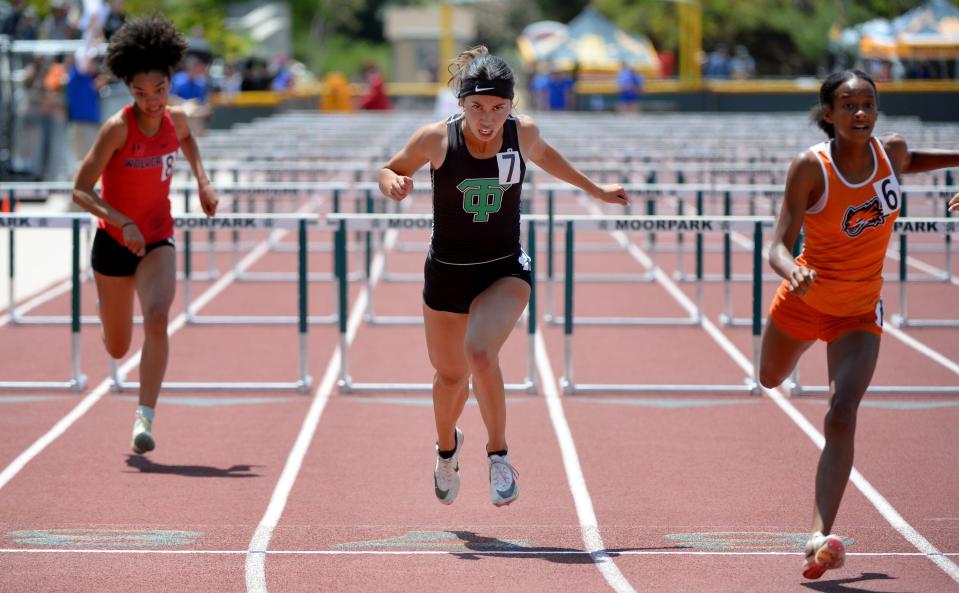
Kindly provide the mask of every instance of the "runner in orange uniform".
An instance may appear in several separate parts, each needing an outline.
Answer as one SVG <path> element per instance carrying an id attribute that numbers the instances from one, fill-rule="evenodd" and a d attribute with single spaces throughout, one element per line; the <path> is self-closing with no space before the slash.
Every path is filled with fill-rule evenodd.
<path id="1" fill-rule="evenodd" d="M 208 216 L 214 216 L 219 200 L 205 173 L 184 112 L 167 106 L 172 71 L 186 53 L 187 43 L 169 21 L 157 16 L 125 23 L 111 38 L 106 61 L 112 73 L 126 83 L 135 101 L 106 121 L 77 173 L 73 195 L 75 204 L 99 218 L 91 258 L 97 289 L 103 341 L 109 354 L 118 360 L 128 352 L 132 337 L 134 292 L 138 295 L 143 315 L 144 341 L 139 371 L 140 384 L 139 403 L 135 417 L 131 447 L 139 455 L 155 448 L 152 428 L 155 406 L 167 364 L 169 347 L 167 332 L 168 318 L 175 291 L 174 225 L 170 209 L 169 189 L 178 150 L 182 150 L 197 179 L 201 207 Z M 102 196 L 95 194 L 94 185 L 102 177 Z"/>
<path id="2" fill-rule="evenodd" d="M 959 151 L 909 149 L 904 138 L 896 133 L 880 138 L 871 136 L 878 116 L 878 93 L 873 79 L 859 70 L 832 73 L 820 86 L 819 107 L 813 118 L 830 139 L 800 154 L 789 167 L 785 193 L 769 255 L 771 267 L 784 279 L 774 299 L 762 344 L 759 379 L 764 387 L 776 387 L 791 374 L 802 354 L 817 340 L 826 341 L 830 391 L 829 408 L 824 421 L 825 445 L 816 470 L 813 535 L 807 543 L 803 576 L 818 579 L 826 570 L 842 566 L 845 554 L 843 540 L 831 532 L 853 463 L 854 439 L 858 406 L 870 382 L 876 365 L 882 331 L 882 268 L 893 225 L 901 206 L 900 175 L 959 166 Z M 791 250 L 805 224 L 803 253 L 794 260 Z M 953 200 L 959 209 L 959 194 Z"/>

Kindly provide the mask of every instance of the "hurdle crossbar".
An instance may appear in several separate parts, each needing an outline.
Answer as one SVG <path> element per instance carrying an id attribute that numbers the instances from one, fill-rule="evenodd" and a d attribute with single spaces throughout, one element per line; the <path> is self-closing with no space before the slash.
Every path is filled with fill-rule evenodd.
<path id="1" fill-rule="evenodd" d="M 742 384 L 726 385 L 704 384 L 623 384 L 575 383 L 574 377 L 573 332 L 577 319 L 574 315 L 574 240 L 576 227 L 594 230 L 633 232 L 665 231 L 670 232 L 681 230 L 695 232 L 700 240 L 702 234 L 712 232 L 727 233 L 733 230 L 752 231 L 754 239 L 753 269 L 754 279 L 752 299 L 754 320 L 752 328 L 753 362 L 757 362 L 761 332 L 762 282 L 761 284 L 763 227 L 772 225 L 773 219 L 769 217 L 727 217 L 573 216 L 561 216 L 556 219 L 565 226 L 566 242 L 565 257 L 564 354 L 564 373 L 561 379 L 561 385 L 565 394 L 596 392 L 631 392 L 635 393 L 692 392 L 711 392 L 716 393 L 747 392 L 753 395 L 759 395 L 758 383 L 754 378 L 746 377 Z M 701 325 L 702 293 L 697 294 L 696 310 L 692 315 Z M 702 262 L 700 257 L 697 261 L 697 277 L 702 275 Z M 610 325 L 614 324 L 614 318 L 610 318 Z"/>

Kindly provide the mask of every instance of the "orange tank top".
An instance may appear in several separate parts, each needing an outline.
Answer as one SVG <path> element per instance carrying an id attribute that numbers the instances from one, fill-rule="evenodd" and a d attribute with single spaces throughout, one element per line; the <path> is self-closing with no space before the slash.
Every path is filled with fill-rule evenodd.
<path id="1" fill-rule="evenodd" d="M 102 199 L 135 222 L 148 245 L 173 237 L 173 221 L 169 196 L 169 189 L 179 144 L 174 124 L 168 111 L 164 113 L 159 129 L 153 136 L 147 136 L 138 127 L 131 103 L 122 110 L 128 129 L 125 145 L 111 157 L 102 175 Z M 107 223 L 101 219 L 97 226 L 104 229 L 122 245 L 122 230 Z"/>
<path id="2" fill-rule="evenodd" d="M 824 175 L 825 191 L 815 205 L 807 210 L 804 218 L 805 238 L 803 249 L 796 262 L 815 271 L 817 276 L 810 290 L 803 298 L 807 304 L 824 313 L 837 316 L 854 316 L 875 310 L 883 284 L 882 272 L 886 251 L 901 204 L 900 185 L 879 138 L 872 137 L 870 143 L 875 164 L 873 174 L 861 183 L 851 184 L 844 179 L 832 160 L 829 141 L 810 147 L 819 160 Z"/>

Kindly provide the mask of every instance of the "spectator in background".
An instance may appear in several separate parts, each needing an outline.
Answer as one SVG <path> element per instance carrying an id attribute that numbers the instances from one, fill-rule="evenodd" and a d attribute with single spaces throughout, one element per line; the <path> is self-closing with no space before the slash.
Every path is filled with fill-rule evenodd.
<path id="1" fill-rule="evenodd" d="M 747 48 L 743 45 L 737 45 L 734 54 L 729 63 L 729 67 L 732 77 L 737 80 L 752 79 L 755 75 L 755 61 L 750 54 Z"/>
<path id="2" fill-rule="evenodd" d="M 100 65 L 96 55 L 96 48 L 86 47 L 77 50 L 67 76 L 66 91 L 69 141 L 76 161 L 80 163 L 93 145 L 97 135 L 101 121 L 101 111 L 99 91 L 108 82 L 108 77 L 100 72 Z"/>
<path id="3" fill-rule="evenodd" d="M 262 59 L 256 57 L 252 57 L 247 59 L 244 65 L 241 86 L 241 91 L 258 91 L 269 90 L 270 84 L 270 78 L 268 74 L 266 64 Z"/>
<path id="4" fill-rule="evenodd" d="M 548 109 L 552 111 L 564 111 L 572 108 L 574 82 L 572 77 L 561 70 L 556 69 L 550 74 L 547 87 L 547 91 Z"/>
<path id="5" fill-rule="evenodd" d="M 185 68 L 173 75 L 171 86 L 171 93 L 186 101 L 193 100 L 201 104 L 206 104 L 209 94 L 208 83 L 206 74 L 207 68 L 206 64 L 196 56 L 188 55 L 185 60 Z"/>
<path id="6" fill-rule="evenodd" d="M 718 78 L 725 79 L 730 77 L 730 59 L 726 44 L 719 43 L 713 52 L 710 52 L 707 58 L 704 70 L 704 75 L 709 78 Z"/>
<path id="7" fill-rule="evenodd" d="M 657 53 L 660 63 L 660 75 L 664 78 L 669 78 L 674 75 L 675 61 L 676 60 L 675 55 L 672 51 L 664 50 Z"/>
<path id="8" fill-rule="evenodd" d="M 72 172 L 67 155 L 67 115 L 64 91 L 68 76 L 68 72 L 64 55 L 56 55 L 43 72 L 41 111 L 43 124 L 43 176 L 45 180 L 68 180 Z"/>
<path id="9" fill-rule="evenodd" d="M 75 39 L 79 37 L 79 33 L 71 21 L 70 14 L 70 6 L 67 0 L 52 0 L 50 4 L 50 12 L 40 25 L 39 37 L 42 39 L 55 40 L 62 40 Z"/>
<path id="10" fill-rule="evenodd" d="M 737 80 L 744 80 L 756 76 L 756 60 L 753 59 L 745 45 L 737 45 L 736 50 L 729 62 L 729 71 L 733 78 Z"/>
<path id="11" fill-rule="evenodd" d="M 385 81 L 376 64 L 369 63 L 364 70 L 366 82 L 368 86 L 368 91 L 361 99 L 359 105 L 360 109 L 369 110 L 388 110 L 393 108 L 391 102 L 385 91 Z"/>
<path id="12" fill-rule="evenodd" d="M 289 58 L 284 54 L 278 54 L 275 58 L 273 67 L 274 73 L 270 86 L 271 90 L 278 92 L 287 92 L 293 89 L 295 82 L 295 77 L 289 65 Z"/>
<path id="13" fill-rule="evenodd" d="M 530 92 L 534 109 L 541 111 L 545 111 L 549 108 L 548 91 L 549 83 L 548 64 L 544 62 L 536 63 L 535 69 L 530 79 Z"/>
<path id="14" fill-rule="evenodd" d="M 624 62 L 617 76 L 617 84 L 619 92 L 617 107 L 620 112 L 637 113 L 640 111 L 640 101 L 644 88 L 644 79 L 642 74 L 632 68 L 628 64 Z"/>
<path id="15" fill-rule="evenodd" d="M 209 88 L 207 76 L 207 65 L 201 57 L 188 53 L 184 61 L 185 68 L 174 74 L 171 81 L 170 94 L 183 100 L 182 107 L 194 136 L 199 137 L 205 134 L 207 117 L 213 112 L 208 104 Z"/>
<path id="16" fill-rule="evenodd" d="M 103 32 L 105 38 L 108 42 L 113 33 L 117 31 L 126 21 L 126 15 L 124 11 L 124 0 L 112 0 L 108 6 L 105 6 L 102 14 Z"/>
<path id="17" fill-rule="evenodd" d="M 231 98 L 240 92 L 242 85 L 243 78 L 238 68 L 236 63 L 230 62 L 226 62 L 223 67 L 223 77 L 221 81 L 221 92 Z"/>
<path id="18" fill-rule="evenodd" d="M 32 8 L 28 7 L 26 0 L 13 0 L 11 10 L 6 16 L 0 26 L 0 35 L 5 35 L 14 40 L 33 40 L 37 39 L 37 28 L 35 14 Z"/>
<path id="19" fill-rule="evenodd" d="M 344 112 L 348 112 L 352 110 L 352 97 L 349 82 L 342 72 L 333 71 L 326 74 L 323 80 L 323 92 L 321 98 L 320 107 L 322 111 Z"/>

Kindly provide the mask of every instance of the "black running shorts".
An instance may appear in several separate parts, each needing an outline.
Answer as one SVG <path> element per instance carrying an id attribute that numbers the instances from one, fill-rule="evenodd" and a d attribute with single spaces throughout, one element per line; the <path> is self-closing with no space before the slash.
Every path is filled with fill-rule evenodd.
<path id="1" fill-rule="evenodd" d="M 452 264 L 435 260 L 431 254 L 427 257 L 424 268 L 425 280 L 423 294 L 425 304 L 434 310 L 464 314 L 468 314 L 472 301 L 498 279 L 506 277 L 517 277 L 532 286 L 530 258 L 523 250 L 512 255 L 486 263 L 472 264 Z"/>
<path id="2" fill-rule="evenodd" d="M 137 267 L 142 258 L 134 254 L 126 247 L 120 244 L 103 229 L 97 229 L 93 243 L 91 255 L 91 266 L 97 272 L 107 276 L 122 277 L 134 275 Z M 146 245 L 146 253 L 163 246 L 174 246 L 173 238 L 170 238 Z"/>

